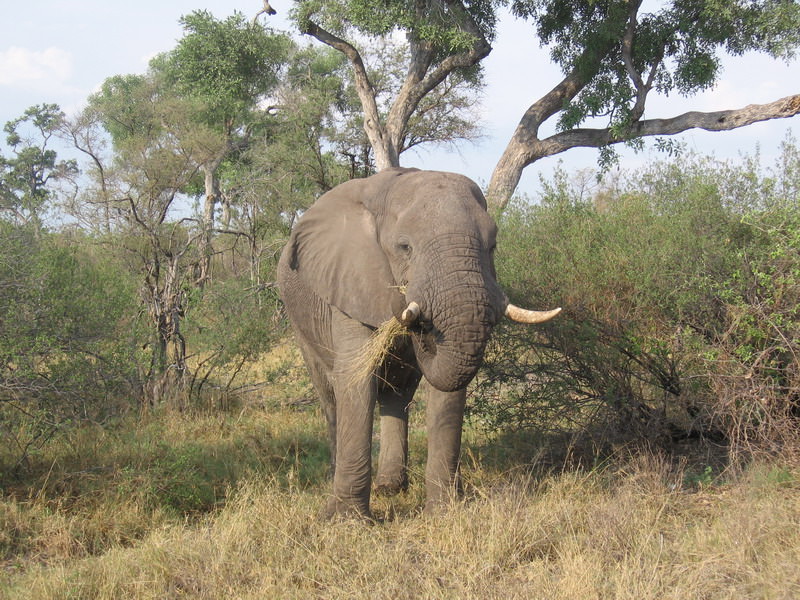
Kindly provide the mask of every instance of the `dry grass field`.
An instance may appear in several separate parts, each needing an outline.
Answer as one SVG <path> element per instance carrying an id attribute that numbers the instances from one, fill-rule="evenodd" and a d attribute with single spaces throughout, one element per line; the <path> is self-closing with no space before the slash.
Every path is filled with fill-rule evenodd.
<path id="1" fill-rule="evenodd" d="M 0 509 L 0 599 L 248 598 L 570 598 L 800 598 L 800 469 L 780 462 L 757 462 L 738 474 L 717 473 L 714 468 L 684 467 L 653 454 L 622 451 L 595 468 L 544 468 L 530 440 L 511 448 L 508 442 L 467 431 L 463 469 L 468 497 L 438 518 L 425 518 L 418 512 L 422 502 L 421 475 L 425 434 L 418 425 L 413 432 L 414 474 L 411 490 L 398 498 L 374 500 L 377 524 L 318 521 L 327 486 L 323 421 L 315 409 L 265 410 L 263 406 L 248 406 L 224 414 L 187 415 L 169 412 L 125 421 L 117 429 L 81 428 L 32 461 L 24 486 L 6 477 Z"/>

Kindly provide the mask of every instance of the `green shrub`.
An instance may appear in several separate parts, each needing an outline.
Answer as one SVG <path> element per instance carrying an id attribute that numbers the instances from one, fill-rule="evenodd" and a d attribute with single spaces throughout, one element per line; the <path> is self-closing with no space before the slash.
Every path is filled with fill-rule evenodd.
<path id="1" fill-rule="evenodd" d="M 189 390 L 194 401 L 216 395 L 231 396 L 243 383 L 242 369 L 271 348 L 286 332 L 286 324 L 282 317 L 277 291 L 274 286 L 261 290 L 242 277 L 234 277 L 215 281 L 205 289 L 192 310 L 186 314 L 186 333 L 191 352 Z"/>
<path id="2" fill-rule="evenodd" d="M 777 166 L 765 174 L 753 159 L 738 166 L 690 155 L 654 165 L 611 186 L 586 193 L 585 181 L 571 181 L 562 171 L 546 185 L 539 205 L 518 202 L 501 217 L 497 275 L 515 303 L 540 307 L 564 306 L 564 314 L 543 326 L 531 329 L 505 323 L 498 329 L 473 392 L 472 415 L 491 428 L 534 428 L 542 430 L 599 432 L 605 441 L 634 437 L 665 443 L 678 438 L 702 436 L 732 443 L 735 450 L 785 447 L 796 431 L 800 384 L 798 361 L 800 354 L 800 183 L 800 155 L 790 139 Z"/>

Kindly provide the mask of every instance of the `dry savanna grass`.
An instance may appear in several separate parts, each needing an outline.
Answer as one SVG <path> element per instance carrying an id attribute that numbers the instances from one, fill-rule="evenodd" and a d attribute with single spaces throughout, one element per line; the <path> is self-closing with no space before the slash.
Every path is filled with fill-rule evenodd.
<path id="1" fill-rule="evenodd" d="M 0 511 L 0 597 L 9 599 L 230 598 L 661 598 L 800 598 L 800 469 L 778 463 L 753 464 L 743 475 L 716 479 L 707 471 L 682 471 L 663 459 L 648 454 L 611 459 L 602 469 L 549 471 L 515 461 L 475 459 L 498 442 L 468 431 L 464 469 L 468 498 L 435 519 L 420 516 L 424 438 L 418 425 L 412 434 L 413 469 L 411 490 L 402 496 L 374 500 L 378 524 L 318 521 L 327 488 L 322 418 L 314 411 L 244 409 L 227 417 L 166 414 L 122 427 L 117 432 L 83 431 L 52 452 L 25 496 L 22 487 L 5 489 Z"/>
<path id="2" fill-rule="evenodd" d="M 392 348 L 397 338 L 408 334 L 408 329 L 393 317 L 379 326 L 370 338 L 355 355 L 349 358 L 350 367 L 350 377 L 347 385 L 352 388 L 367 380 L 385 359 Z"/>

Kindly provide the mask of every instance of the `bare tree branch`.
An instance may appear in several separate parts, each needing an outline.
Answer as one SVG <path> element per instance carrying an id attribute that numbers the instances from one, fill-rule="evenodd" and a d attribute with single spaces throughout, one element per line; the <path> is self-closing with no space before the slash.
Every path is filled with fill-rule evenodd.
<path id="1" fill-rule="evenodd" d="M 502 211 L 516 188 L 524 168 L 542 156 L 537 153 L 541 141 L 538 137 L 538 131 L 542 124 L 557 113 L 581 91 L 596 72 L 604 57 L 613 49 L 613 44 L 610 40 L 603 49 L 586 49 L 581 57 L 575 63 L 581 67 L 575 67 L 564 79 L 527 109 L 496 166 L 491 178 L 487 194 L 487 198 L 493 209 Z"/>
<path id="2" fill-rule="evenodd" d="M 427 71 L 431 64 L 432 50 L 430 44 L 417 42 L 416 47 L 412 46 L 412 58 L 407 78 L 390 111 L 387 121 L 387 128 L 393 142 L 398 146 L 410 117 L 414 112 L 423 98 L 446 79 L 448 75 L 457 69 L 475 65 L 488 55 L 492 48 L 460 1 L 445 0 L 447 7 L 457 15 L 459 24 L 474 38 L 474 44 L 469 50 L 448 56 L 429 73 Z M 441 6 L 441 2 L 436 3 Z"/>
<path id="3" fill-rule="evenodd" d="M 674 135 L 690 129 L 702 129 L 708 131 L 726 131 L 750 125 L 757 122 L 774 119 L 792 117 L 800 113 L 800 94 L 783 98 L 767 104 L 752 104 L 742 108 L 710 112 L 691 111 L 671 118 L 642 120 L 632 124 L 629 130 L 623 134 L 615 134 L 609 129 L 578 129 L 562 132 L 541 141 L 542 145 L 548 149 L 546 156 L 558 153 L 572 147 L 600 147 L 621 142 L 640 137 L 663 135 Z"/>
<path id="4" fill-rule="evenodd" d="M 399 158 L 409 121 L 424 97 L 440 84 L 456 69 L 475 65 L 491 52 L 491 47 L 461 0 L 431 0 L 430 4 L 442 14 L 448 13 L 461 29 L 471 35 L 475 42 L 468 50 L 447 56 L 431 70 L 435 55 L 435 48 L 431 42 L 411 36 L 410 45 L 411 56 L 405 79 L 384 122 L 381 118 L 377 104 L 375 88 L 370 81 L 361 55 L 352 44 L 327 31 L 308 18 L 300 30 L 344 54 L 353 68 L 357 92 L 364 112 L 364 128 L 374 152 L 376 164 L 379 170 L 399 166 Z M 417 2 L 417 13 L 422 16 L 431 9 L 424 2 Z"/>
<path id="5" fill-rule="evenodd" d="M 644 89 L 644 83 L 633 62 L 633 44 L 637 21 L 638 10 L 641 4 L 641 0 L 630 0 L 631 7 L 629 15 L 628 24 L 622 42 L 622 55 L 623 61 L 626 71 L 634 84 L 637 90 Z"/>
<path id="6" fill-rule="evenodd" d="M 661 60 L 654 61 L 647 82 L 643 80 L 641 75 L 635 67 L 633 59 L 633 50 L 635 31 L 636 33 L 638 11 L 641 4 L 641 0 L 630 0 L 631 7 L 627 27 L 622 42 L 621 52 L 623 61 L 626 71 L 636 90 L 636 100 L 630 116 L 632 120 L 639 120 L 644 113 L 646 98 L 652 86 L 656 72 Z"/>
<path id="7" fill-rule="evenodd" d="M 789 118 L 800 114 L 800 94 L 785 97 L 767 104 L 753 104 L 737 109 L 708 112 L 690 111 L 672 118 L 643 120 L 635 122 L 624 132 L 618 133 L 609 128 L 597 129 L 577 129 L 561 132 L 542 140 L 531 136 L 523 147 L 516 148 L 516 158 L 526 166 L 544 157 L 551 156 L 575 147 L 592 147 L 597 148 L 641 137 L 664 135 L 674 135 L 692 129 L 701 129 L 709 131 L 725 131 L 747 126 L 760 121 L 782 118 Z M 502 210 L 510 197 L 513 188 L 504 196 L 501 189 L 490 184 L 489 201 L 495 210 Z M 499 181 L 493 177 L 492 184 L 498 186 Z"/>

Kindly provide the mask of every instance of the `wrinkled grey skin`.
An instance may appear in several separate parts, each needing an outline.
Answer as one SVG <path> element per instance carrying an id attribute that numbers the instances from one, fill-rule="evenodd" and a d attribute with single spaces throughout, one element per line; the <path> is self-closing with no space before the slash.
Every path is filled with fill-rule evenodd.
<path id="1" fill-rule="evenodd" d="M 355 515 L 370 518 L 371 453 L 374 406 L 377 400 L 380 412 L 380 453 L 375 485 L 377 492 L 394 493 L 407 487 L 408 406 L 423 375 L 433 387 L 427 401 L 428 456 L 425 476 L 426 512 L 434 511 L 459 494 L 458 468 L 466 387 L 480 366 L 489 335 L 509 302 L 497 284 L 493 261 L 496 227 L 486 210 L 486 202 L 479 188 L 470 180 L 456 174 L 392 168 L 368 178 L 350 181 L 325 194 L 302 216 L 282 254 L 279 265 L 279 284 L 284 303 L 328 421 L 333 467 L 333 491 L 326 508 L 326 516 Z M 403 310 L 412 300 L 421 307 L 419 320 L 409 327 L 411 335 L 399 339 L 385 364 L 368 380 L 354 387 L 350 382 L 351 360 L 378 326 L 394 316 L 400 319 Z"/>

